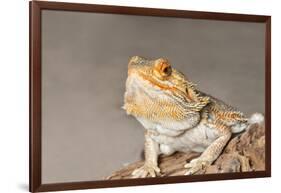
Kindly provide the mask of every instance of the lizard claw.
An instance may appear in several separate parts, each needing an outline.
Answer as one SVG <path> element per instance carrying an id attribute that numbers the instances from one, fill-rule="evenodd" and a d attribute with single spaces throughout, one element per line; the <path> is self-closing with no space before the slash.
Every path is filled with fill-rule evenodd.
<path id="1" fill-rule="evenodd" d="M 205 167 L 207 164 L 208 166 L 208 162 L 206 161 L 201 160 L 200 158 L 197 158 L 190 161 L 190 162 L 185 164 L 184 167 L 187 168 L 187 172 L 183 175 L 190 175 L 194 174 Z"/>
<path id="2" fill-rule="evenodd" d="M 132 178 L 144 178 L 149 176 L 154 177 L 155 177 L 160 174 L 160 168 L 156 166 L 152 165 L 144 164 L 143 166 L 139 168 L 134 170 L 132 173 Z"/>

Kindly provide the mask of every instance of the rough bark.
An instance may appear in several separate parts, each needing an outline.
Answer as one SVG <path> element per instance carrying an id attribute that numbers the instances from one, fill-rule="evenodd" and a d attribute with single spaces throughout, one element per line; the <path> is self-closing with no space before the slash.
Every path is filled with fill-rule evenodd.
<path id="1" fill-rule="evenodd" d="M 212 165 L 202 169 L 196 174 L 223 173 L 239 172 L 254 171 L 258 171 L 265 170 L 265 130 L 264 126 L 254 124 L 246 131 L 232 138 L 222 153 L 218 158 Z M 178 152 L 170 156 L 160 156 L 159 161 L 159 166 L 161 170 L 161 176 L 173 176 L 182 175 L 185 173 L 186 169 L 183 167 L 185 163 L 200 155 L 201 154 L 195 153 L 191 153 L 187 154 Z M 132 178 L 131 174 L 134 169 L 138 168 L 143 165 L 144 161 L 143 160 L 131 164 L 113 173 L 106 179 L 121 179 Z"/>

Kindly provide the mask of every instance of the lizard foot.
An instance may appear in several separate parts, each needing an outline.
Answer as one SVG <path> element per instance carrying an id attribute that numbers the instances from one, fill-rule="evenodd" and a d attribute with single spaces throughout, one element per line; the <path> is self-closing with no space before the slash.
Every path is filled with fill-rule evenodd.
<path id="1" fill-rule="evenodd" d="M 132 178 L 144 178 L 149 176 L 154 177 L 155 177 L 160 174 L 160 168 L 156 166 L 147 164 L 144 164 L 143 166 L 139 168 L 134 170 L 132 173 Z"/>
<path id="2" fill-rule="evenodd" d="M 208 165 L 210 164 L 208 162 L 203 160 L 199 158 L 198 158 L 191 160 L 191 161 L 183 166 L 186 168 L 187 168 L 187 172 L 183 175 L 190 175 L 194 174 Z"/>

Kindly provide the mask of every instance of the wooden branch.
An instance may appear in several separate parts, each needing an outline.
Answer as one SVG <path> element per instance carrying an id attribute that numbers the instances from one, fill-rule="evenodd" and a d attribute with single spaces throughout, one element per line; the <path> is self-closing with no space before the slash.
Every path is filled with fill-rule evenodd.
<path id="1" fill-rule="evenodd" d="M 265 170 L 265 130 L 264 126 L 254 124 L 246 131 L 232 138 L 226 147 L 223 152 L 219 157 L 212 165 L 205 168 L 195 174 L 223 173 L 239 172 L 254 171 L 258 171 Z M 200 155 L 199 153 L 192 153 L 188 154 L 178 152 L 170 156 L 160 156 L 159 161 L 159 166 L 161 170 L 161 176 L 173 176 L 182 175 L 185 173 L 186 169 L 183 167 L 185 163 Z M 117 171 L 110 175 L 107 179 L 125 179 L 132 178 L 131 173 L 137 168 L 141 167 L 144 163 L 143 160 L 131 164 Z"/>

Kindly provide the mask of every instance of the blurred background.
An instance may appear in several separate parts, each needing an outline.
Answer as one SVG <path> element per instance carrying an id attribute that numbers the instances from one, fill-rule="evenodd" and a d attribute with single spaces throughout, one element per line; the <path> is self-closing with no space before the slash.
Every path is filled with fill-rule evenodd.
<path id="1" fill-rule="evenodd" d="M 127 71 L 127 65 L 129 57 L 136 55 L 152 58 L 166 57 L 174 67 L 182 72 L 192 81 L 197 84 L 199 89 L 221 99 L 249 115 L 254 112 L 264 113 L 264 96 L 265 92 L 264 77 L 264 49 L 265 25 L 260 23 L 234 22 L 139 16 L 133 16 L 44 10 L 42 17 L 42 183 L 50 183 L 101 180 L 125 164 L 133 162 L 139 159 L 143 148 L 143 128 L 134 118 L 127 116 L 122 109 Z"/>

